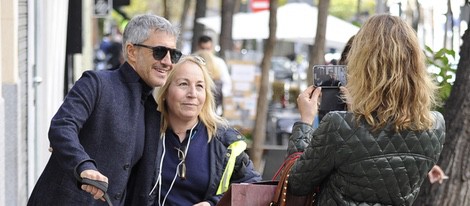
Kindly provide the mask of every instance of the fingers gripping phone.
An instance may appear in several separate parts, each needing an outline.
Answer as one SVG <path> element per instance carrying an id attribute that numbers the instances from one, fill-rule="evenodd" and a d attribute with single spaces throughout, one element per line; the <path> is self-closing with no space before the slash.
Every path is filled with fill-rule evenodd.
<path id="1" fill-rule="evenodd" d="M 347 82 L 346 75 L 346 65 L 315 65 L 313 68 L 314 82 L 314 86 L 322 88 L 321 103 L 319 109 L 319 117 L 320 119 L 327 113 L 331 111 L 341 111 L 346 109 L 346 104 L 340 96 L 340 86 L 345 86 Z"/>

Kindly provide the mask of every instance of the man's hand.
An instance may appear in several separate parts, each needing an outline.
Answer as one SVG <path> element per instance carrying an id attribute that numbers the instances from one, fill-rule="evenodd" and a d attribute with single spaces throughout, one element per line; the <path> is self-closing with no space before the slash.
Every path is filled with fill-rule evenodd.
<path id="1" fill-rule="evenodd" d="M 204 202 L 200 202 L 196 204 L 192 205 L 195 206 L 210 206 L 210 203 L 209 203 L 205 201 Z"/>
<path id="2" fill-rule="evenodd" d="M 87 178 L 92 180 L 96 180 L 108 183 L 108 178 L 99 172 L 95 170 L 84 170 L 80 175 L 81 178 Z M 105 201 L 104 197 L 103 199 L 104 192 L 96 187 L 90 185 L 84 184 L 81 187 L 81 189 L 89 193 L 93 196 L 94 199 L 100 199 L 103 201 Z"/>

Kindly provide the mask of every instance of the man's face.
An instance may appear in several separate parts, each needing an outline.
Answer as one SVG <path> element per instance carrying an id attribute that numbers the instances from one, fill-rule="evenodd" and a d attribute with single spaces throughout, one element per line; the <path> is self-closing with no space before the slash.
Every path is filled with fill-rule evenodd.
<path id="1" fill-rule="evenodd" d="M 337 80 L 336 79 L 336 75 L 337 74 L 333 73 L 331 75 L 330 73 L 331 79 Z"/>
<path id="2" fill-rule="evenodd" d="M 157 87 L 162 86 L 165 82 L 167 78 L 168 72 L 172 69 L 173 65 L 171 61 L 170 52 L 169 52 L 160 60 L 155 59 L 153 56 L 153 50 L 148 48 L 132 45 L 128 45 L 130 55 L 129 58 L 129 62 L 134 68 L 138 74 L 144 81 L 148 85 L 152 87 Z M 152 33 L 148 39 L 140 44 L 152 47 L 161 46 L 174 49 L 176 48 L 176 37 L 168 34 L 165 32 L 157 31 Z"/>
<path id="3" fill-rule="evenodd" d="M 212 43 L 210 40 L 209 42 L 201 43 L 199 45 L 199 49 L 201 50 L 205 50 L 212 51 L 213 47 Z"/>

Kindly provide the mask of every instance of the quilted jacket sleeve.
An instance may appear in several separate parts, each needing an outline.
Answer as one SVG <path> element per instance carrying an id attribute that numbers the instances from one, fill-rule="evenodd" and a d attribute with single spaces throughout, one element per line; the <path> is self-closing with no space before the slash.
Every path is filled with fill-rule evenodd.
<path id="1" fill-rule="evenodd" d="M 289 178 L 289 192 L 296 195 L 306 195 L 322 182 L 331 172 L 334 168 L 335 164 L 335 155 L 337 150 L 341 145 L 341 138 L 338 133 L 340 123 L 343 119 L 338 115 L 334 115 L 330 113 L 323 118 L 322 122 L 315 131 L 310 125 L 301 123 L 296 123 L 293 129 L 293 133 L 290 138 L 290 142 L 294 145 L 296 149 L 289 149 L 289 152 L 301 151 L 305 152 L 302 155 L 297 161 L 291 170 Z"/>
<path id="2" fill-rule="evenodd" d="M 303 152 L 310 142 L 311 132 L 312 134 L 314 130 L 312 126 L 312 125 L 307 124 L 302 122 L 296 122 L 293 127 L 292 133 L 290 139 L 289 137 L 288 150 L 288 155 L 290 155 L 296 152 Z"/>

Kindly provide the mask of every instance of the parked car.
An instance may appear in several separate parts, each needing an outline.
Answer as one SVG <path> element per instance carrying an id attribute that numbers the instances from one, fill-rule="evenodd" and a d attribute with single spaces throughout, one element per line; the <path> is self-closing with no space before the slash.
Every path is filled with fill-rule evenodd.
<path id="1" fill-rule="evenodd" d="M 269 138 L 268 142 L 275 145 L 287 145 L 290 134 L 291 136 L 293 126 L 295 122 L 300 121 L 300 114 L 296 108 L 277 108 L 271 107 L 268 111 L 267 128 L 267 134 Z"/>

